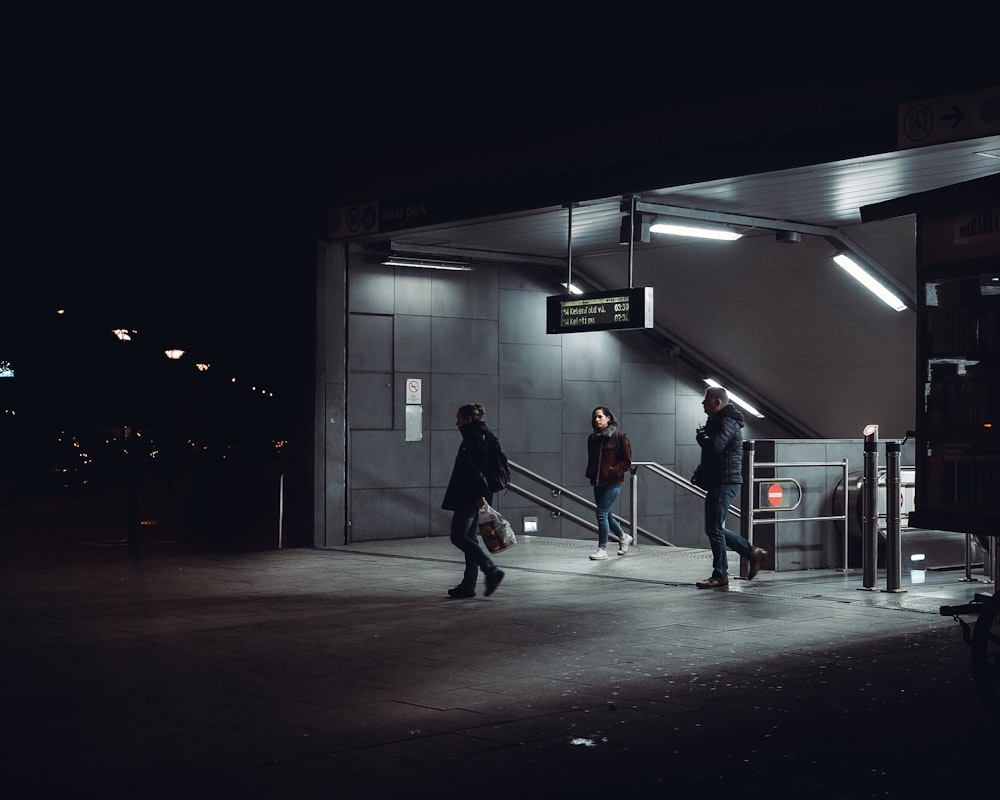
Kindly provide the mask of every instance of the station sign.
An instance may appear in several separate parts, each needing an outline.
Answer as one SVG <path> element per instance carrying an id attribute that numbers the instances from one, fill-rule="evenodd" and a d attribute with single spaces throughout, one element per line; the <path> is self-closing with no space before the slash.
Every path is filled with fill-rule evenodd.
<path id="1" fill-rule="evenodd" d="M 577 294 L 566 294 L 547 297 L 546 333 L 551 334 L 649 328 L 653 328 L 653 287 L 638 287 Z"/>
<path id="2" fill-rule="evenodd" d="M 991 136 L 1000 134 L 1000 85 L 990 88 L 905 103 L 898 106 L 898 148 L 905 149 Z"/>

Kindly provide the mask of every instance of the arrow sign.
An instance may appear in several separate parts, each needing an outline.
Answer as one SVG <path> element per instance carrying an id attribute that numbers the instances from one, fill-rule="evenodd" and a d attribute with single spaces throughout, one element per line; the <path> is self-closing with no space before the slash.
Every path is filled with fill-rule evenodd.
<path id="1" fill-rule="evenodd" d="M 952 105 L 952 113 L 942 116 L 941 119 L 946 122 L 953 120 L 952 129 L 957 128 L 965 116 L 960 109 Z"/>
<path id="2" fill-rule="evenodd" d="M 941 97 L 915 101 L 899 105 L 897 109 L 898 147 L 904 149 L 989 136 L 1000 134 L 1000 86 Z"/>

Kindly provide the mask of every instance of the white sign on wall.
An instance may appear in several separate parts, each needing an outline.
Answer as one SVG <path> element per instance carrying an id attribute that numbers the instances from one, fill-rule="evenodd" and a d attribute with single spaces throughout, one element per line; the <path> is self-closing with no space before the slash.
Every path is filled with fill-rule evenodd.
<path id="1" fill-rule="evenodd" d="M 421 387 L 422 381 L 418 378 L 407 378 L 405 384 L 405 401 L 407 405 L 418 405 L 422 403 L 421 394 Z"/>

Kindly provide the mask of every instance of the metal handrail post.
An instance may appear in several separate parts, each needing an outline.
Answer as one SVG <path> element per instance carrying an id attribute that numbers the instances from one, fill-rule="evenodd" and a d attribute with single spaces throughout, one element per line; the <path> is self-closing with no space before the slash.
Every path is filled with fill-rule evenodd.
<path id="1" fill-rule="evenodd" d="M 863 482 L 862 569 L 863 589 L 870 590 L 875 588 L 877 553 L 878 487 L 878 426 L 871 425 L 865 428 Z"/>
<path id="2" fill-rule="evenodd" d="M 632 546 L 637 548 L 639 543 L 639 538 L 638 533 L 639 529 L 638 516 L 638 470 L 635 466 L 630 469 L 631 476 L 630 491 L 630 526 L 632 538 Z"/>
<path id="3" fill-rule="evenodd" d="M 849 571 L 849 560 L 848 556 L 849 550 L 849 522 L 847 496 L 847 489 L 849 477 L 848 464 L 848 459 L 844 458 L 843 462 L 842 486 L 845 487 L 845 500 L 843 506 L 843 571 L 845 573 Z"/>
<path id="4" fill-rule="evenodd" d="M 902 592 L 901 585 L 901 540 L 900 495 L 900 442 L 886 442 L 886 526 L 886 592 Z"/>
<path id="5" fill-rule="evenodd" d="M 753 498 L 755 483 L 755 440 L 748 440 L 743 442 L 743 481 L 741 489 L 741 514 L 740 519 L 741 535 L 753 544 L 754 506 Z M 749 561 L 741 555 L 740 564 L 740 575 L 745 578 L 749 571 Z M 777 549 L 775 545 L 775 567 L 777 571 Z"/>

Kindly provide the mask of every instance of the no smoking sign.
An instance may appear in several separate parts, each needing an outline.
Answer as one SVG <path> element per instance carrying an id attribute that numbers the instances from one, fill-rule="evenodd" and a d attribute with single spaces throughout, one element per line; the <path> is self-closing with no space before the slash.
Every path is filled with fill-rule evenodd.
<path id="1" fill-rule="evenodd" d="M 417 378 L 407 378 L 405 382 L 406 402 L 407 405 L 417 405 L 421 404 L 421 379 Z"/>

